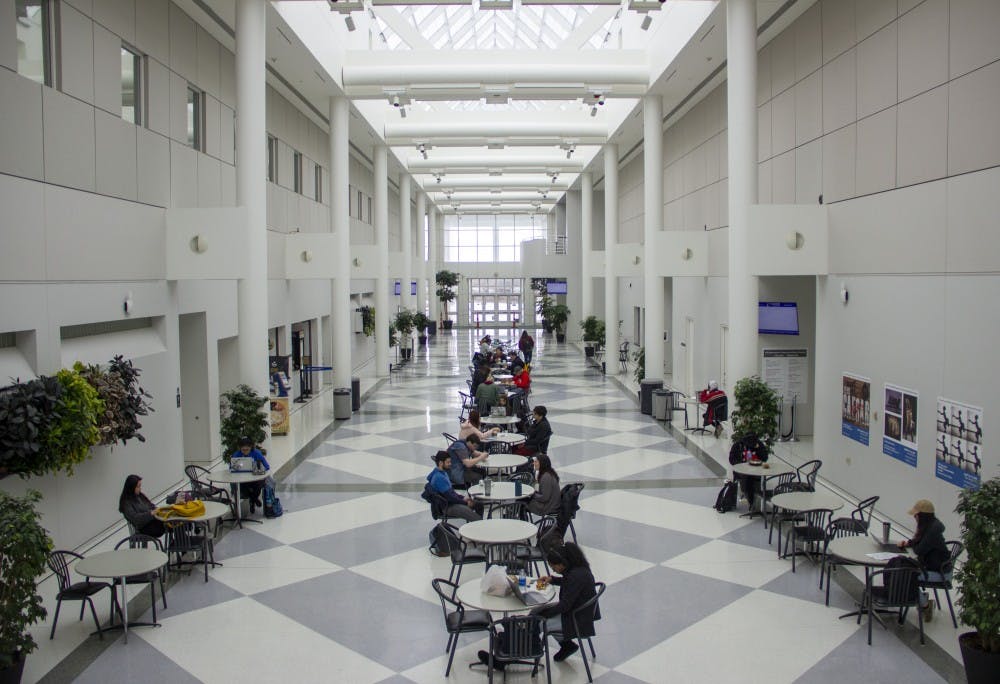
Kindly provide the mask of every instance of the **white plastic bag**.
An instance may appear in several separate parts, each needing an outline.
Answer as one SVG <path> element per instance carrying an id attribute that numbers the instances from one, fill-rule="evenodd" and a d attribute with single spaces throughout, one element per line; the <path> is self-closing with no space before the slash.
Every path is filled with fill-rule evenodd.
<path id="1" fill-rule="evenodd" d="M 505 596 L 511 592 L 510 588 L 507 582 L 507 574 L 505 566 L 491 565 L 481 580 L 481 592 L 485 594 L 496 596 Z"/>

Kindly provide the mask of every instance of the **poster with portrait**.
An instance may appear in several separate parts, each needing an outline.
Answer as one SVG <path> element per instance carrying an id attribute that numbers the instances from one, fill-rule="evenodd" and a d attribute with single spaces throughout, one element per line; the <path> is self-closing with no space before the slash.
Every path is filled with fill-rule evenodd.
<path id="1" fill-rule="evenodd" d="M 870 379 L 848 373 L 844 373 L 842 377 L 842 435 L 867 446 L 870 442 L 870 392 L 871 384 Z"/>
<path id="2" fill-rule="evenodd" d="M 884 387 L 884 426 L 882 446 L 883 453 L 916 468 L 918 451 L 917 438 L 917 418 L 918 396 L 917 392 L 886 383 Z"/>
<path id="3" fill-rule="evenodd" d="M 983 411 L 981 407 L 977 407 L 953 400 L 939 397 L 937 401 L 935 458 L 935 473 L 938 478 L 963 488 L 976 489 L 980 486 L 983 448 Z"/>

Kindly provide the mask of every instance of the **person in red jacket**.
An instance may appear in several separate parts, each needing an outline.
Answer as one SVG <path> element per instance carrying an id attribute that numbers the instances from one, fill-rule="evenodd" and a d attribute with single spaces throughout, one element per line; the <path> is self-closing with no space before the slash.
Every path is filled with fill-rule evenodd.
<path id="1" fill-rule="evenodd" d="M 705 426 L 713 425 L 715 429 L 715 437 L 719 438 L 722 428 L 720 421 L 715 418 L 712 402 L 718 398 L 726 396 L 724 392 L 719 389 L 716 381 L 710 380 L 706 389 L 700 391 L 698 397 L 699 402 L 703 403 L 708 405 L 703 416 Z"/>
<path id="2" fill-rule="evenodd" d="M 514 415 L 520 415 L 521 403 L 529 392 L 531 381 L 530 376 L 525 366 L 519 366 L 514 370 L 515 374 L 512 380 L 508 385 L 509 388 L 507 397 L 508 401 L 513 407 Z"/>

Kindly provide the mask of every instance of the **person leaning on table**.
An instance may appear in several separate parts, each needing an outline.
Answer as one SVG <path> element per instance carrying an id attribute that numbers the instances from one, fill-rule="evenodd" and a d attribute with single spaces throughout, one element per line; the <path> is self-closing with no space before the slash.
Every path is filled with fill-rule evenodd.
<path id="1" fill-rule="evenodd" d="M 479 412 L 475 409 L 471 409 L 467 420 L 461 423 L 458 439 L 464 442 L 469 435 L 475 435 L 482 441 L 494 436 L 500 432 L 500 427 L 495 427 L 483 432 Z"/>
<path id="2" fill-rule="evenodd" d="M 935 510 L 932 502 L 923 498 L 915 502 L 908 514 L 916 519 L 916 532 L 913 538 L 899 542 L 899 548 L 910 548 L 917 557 L 921 566 L 921 580 L 926 581 L 942 581 L 944 577 L 941 571 L 950 558 L 950 552 L 944 538 L 945 525 L 935 515 Z M 921 592 L 920 605 L 924 612 L 924 621 L 930 621 L 933 613 L 933 603 L 925 592 Z"/>

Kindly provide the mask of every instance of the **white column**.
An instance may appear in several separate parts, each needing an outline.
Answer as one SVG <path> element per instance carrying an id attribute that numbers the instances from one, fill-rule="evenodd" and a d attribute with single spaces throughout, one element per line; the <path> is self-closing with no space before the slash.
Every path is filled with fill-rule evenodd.
<path id="1" fill-rule="evenodd" d="M 619 158 L 617 144 L 605 144 L 603 148 L 604 169 L 605 245 L 605 309 L 606 331 L 606 373 L 616 375 L 620 373 L 620 367 L 618 361 L 618 348 L 620 344 L 618 333 L 618 321 L 620 317 L 618 308 L 618 277 L 615 266 L 615 254 L 617 243 L 619 217 L 618 206 L 618 170 Z"/>
<path id="2" fill-rule="evenodd" d="M 440 303 L 436 294 L 436 274 L 439 269 L 438 253 L 440 241 L 438 226 L 442 211 L 435 205 L 430 208 L 428 236 L 429 243 L 428 256 L 428 277 L 430 316 L 434 321 L 438 321 L 440 332 Z"/>
<path id="3" fill-rule="evenodd" d="M 593 276 L 591 258 L 591 253 L 593 246 L 593 178 L 591 172 L 585 172 L 580 175 L 581 185 L 581 293 L 581 319 L 594 315 L 593 294 Z"/>
<path id="4" fill-rule="evenodd" d="M 252 387 L 257 393 L 265 396 L 269 395 L 268 360 L 268 281 L 267 277 L 266 198 L 265 60 L 266 4 L 263 0 L 250 0 L 236 4 L 236 55 L 235 59 L 237 108 L 236 137 L 236 182 L 237 204 L 246 208 L 247 216 L 243 237 L 247 250 L 246 277 L 238 281 L 238 358 L 240 381 Z"/>
<path id="5" fill-rule="evenodd" d="M 732 385 L 738 379 L 758 373 L 757 341 L 758 278 L 751 275 L 748 257 L 748 230 L 750 205 L 756 202 L 758 186 L 757 172 L 756 43 L 756 0 L 727 0 L 727 56 L 729 215 L 729 261 L 728 294 L 729 315 L 728 374 Z"/>
<path id="6" fill-rule="evenodd" d="M 331 285 L 331 315 L 329 336 L 331 341 L 334 387 L 349 387 L 352 373 L 351 339 L 352 331 L 350 224 L 349 153 L 349 100 L 345 97 L 330 97 L 329 102 L 330 134 L 329 139 L 329 153 L 331 162 L 330 187 L 330 229 L 336 240 L 337 253 Z"/>
<path id="7" fill-rule="evenodd" d="M 388 375 L 389 352 L 389 332 L 390 316 L 389 291 L 390 285 L 388 269 L 389 264 L 388 241 L 388 172 L 387 146 L 375 144 L 373 157 L 375 242 L 377 257 L 375 268 L 375 304 L 376 376 L 381 377 Z"/>
<path id="8" fill-rule="evenodd" d="M 411 293 L 411 284 L 413 271 L 412 226 L 411 191 L 411 176 L 403 170 L 399 177 L 400 218 L 401 224 L 401 248 L 402 270 L 400 274 L 401 288 L 400 305 L 404 308 L 413 309 L 413 299 Z"/>
<path id="9" fill-rule="evenodd" d="M 427 264 L 425 256 L 426 196 L 422 190 L 416 189 L 416 221 L 415 225 L 417 248 L 415 276 L 417 283 L 417 295 L 415 306 L 418 311 L 426 313 L 426 280 Z"/>
<path id="10" fill-rule="evenodd" d="M 655 273 L 655 265 L 657 261 L 656 239 L 663 226 L 663 168 L 662 101 L 660 95 L 648 95 L 643 98 L 644 138 L 644 244 L 643 256 L 645 323 L 643 347 L 644 347 L 646 376 L 652 379 L 662 379 L 664 366 L 664 287 L 663 278 Z"/>

